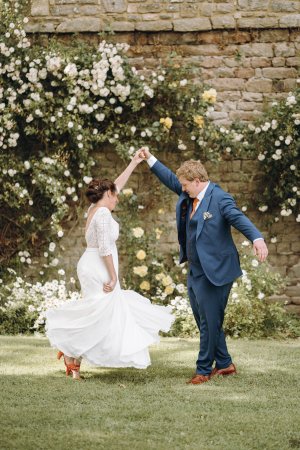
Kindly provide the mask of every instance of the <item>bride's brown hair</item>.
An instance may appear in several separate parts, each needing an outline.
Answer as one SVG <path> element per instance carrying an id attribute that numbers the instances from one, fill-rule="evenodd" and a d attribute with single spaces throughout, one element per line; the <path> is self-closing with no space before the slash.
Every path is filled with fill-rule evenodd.
<path id="1" fill-rule="evenodd" d="M 111 180 L 107 179 L 99 180 L 101 179 L 93 179 L 89 184 L 87 190 L 85 194 L 88 199 L 90 203 L 96 203 L 103 198 L 105 192 L 110 190 L 113 194 L 117 192 L 117 188 L 116 186 Z"/>

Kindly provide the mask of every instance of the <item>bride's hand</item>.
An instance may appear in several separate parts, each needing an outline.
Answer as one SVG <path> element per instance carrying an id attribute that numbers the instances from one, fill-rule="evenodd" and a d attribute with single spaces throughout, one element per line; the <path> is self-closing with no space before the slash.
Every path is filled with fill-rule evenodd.
<path id="1" fill-rule="evenodd" d="M 142 148 L 138 150 L 133 157 L 132 160 L 133 161 L 137 164 L 138 164 L 145 160 L 145 158 L 146 160 L 145 155 L 142 149 Z"/>
<path id="2" fill-rule="evenodd" d="M 110 282 L 108 283 L 104 283 L 103 287 L 103 291 L 107 293 L 112 292 L 114 289 L 116 285 L 117 281 L 116 277 L 115 279 L 110 280 Z"/>
<path id="3" fill-rule="evenodd" d="M 147 147 L 142 147 L 137 151 L 141 153 L 139 154 L 142 154 L 144 160 L 146 160 L 150 157 L 152 156 L 149 150 L 149 147 L 145 146 Z"/>

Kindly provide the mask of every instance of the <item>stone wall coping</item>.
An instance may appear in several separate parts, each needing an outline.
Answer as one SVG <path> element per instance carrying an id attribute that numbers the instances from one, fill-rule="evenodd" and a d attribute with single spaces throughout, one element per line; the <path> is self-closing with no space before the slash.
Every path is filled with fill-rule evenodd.
<path id="1" fill-rule="evenodd" d="M 184 33 L 189 32 L 216 30 L 234 30 L 238 31 L 256 29 L 283 29 L 300 28 L 300 14 L 276 18 L 253 18 L 235 19 L 231 16 L 221 16 L 210 19 L 206 18 L 182 19 L 171 21 L 167 20 L 153 21 L 142 21 L 132 22 L 124 20 L 120 21 L 115 20 L 108 22 L 98 18 L 86 16 L 82 17 L 74 17 L 66 18 L 62 21 L 57 18 L 50 18 L 45 21 L 45 16 L 31 16 L 30 21 L 26 24 L 25 29 L 27 33 L 58 33 L 101 32 L 111 30 L 115 32 L 134 31 L 152 32 L 167 31 L 172 31 Z"/>

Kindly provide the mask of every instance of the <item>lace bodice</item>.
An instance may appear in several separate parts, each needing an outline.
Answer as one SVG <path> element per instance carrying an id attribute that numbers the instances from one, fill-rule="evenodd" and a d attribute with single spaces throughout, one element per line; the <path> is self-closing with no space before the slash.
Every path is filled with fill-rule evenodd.
<path id="1" fill-rule="evenodd" d="M 113 218 L 109 209 L 105 207 L 100 207 L 94 214 L 90 222 L 87 230 L 85 236 L 88 247 L 98 248 L 100 256 L 106 256 L 112 254 L 117 239 L 119 235 L 119 225 Z"/>

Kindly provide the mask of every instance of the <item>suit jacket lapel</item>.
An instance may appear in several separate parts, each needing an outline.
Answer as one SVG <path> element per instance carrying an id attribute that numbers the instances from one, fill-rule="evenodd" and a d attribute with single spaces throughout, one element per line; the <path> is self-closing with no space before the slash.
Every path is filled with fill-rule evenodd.
<path id="1" fill-rule="evenodd" d="M 203 228 L 204 222 L 204 220 L 203 213 L 207 211 L 208 211 L 209 206 L 212 196 L 212 192 L 215 186 L 215 183 L 210 182 L 210 183 L 209 187 L 208 187 L 204 197 L 199 206 L 195 214 L 196 215 L 197 213 L 199 217 L 196 218 L 198 219 L 197 230 L 196 238 L 197 240 L 200 235 Z"/>

